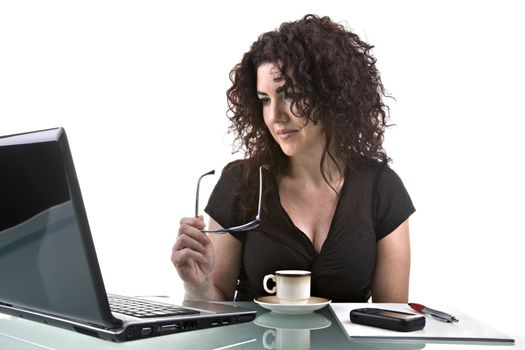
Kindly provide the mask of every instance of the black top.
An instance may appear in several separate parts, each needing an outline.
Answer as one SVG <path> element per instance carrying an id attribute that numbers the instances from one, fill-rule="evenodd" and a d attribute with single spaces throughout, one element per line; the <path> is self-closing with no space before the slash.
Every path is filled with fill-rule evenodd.
<path id="1" fill-rule="evenodd" d="M 284 269 L 308 270 L 312 272 L 312 284 L 311 295 L 328 298 L 335 302 L 366 302 L 371 294 L 371 285 L 376 259 L 376 242 L 390 233 L 409 217 L 416 210 L 399 176 L 386 165 L 376 164 L 366 164 L 353 169 L 347 169 L 339 201 L 326 239 L 318 254 L 308 237 L 294 225 L 281 204 L 276 179 L 264 182 L 273 188 L 263 199 L 267 210 L 262 216 L 262 223 L 252 231 L 232 234 L 243 243 L 242 261 L 236 300 L 249 300 L 266 294 L 262 282 L 265 275 Z M 205 211 L 224 228 L 244 224 L 244 222 L 238 222 L 231 208 L 235 208 L 238 199 L 234 194 L 237 180 L 241 175 L 240 165 L 236 164 L 225 168 L 212 193 Z"/>

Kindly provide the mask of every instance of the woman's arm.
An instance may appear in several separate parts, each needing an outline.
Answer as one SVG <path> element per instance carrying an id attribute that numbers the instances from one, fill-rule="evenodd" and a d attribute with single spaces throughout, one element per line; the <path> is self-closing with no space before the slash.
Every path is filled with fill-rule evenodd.
<path id="1" fill-rule="evenodd" d="M 372 282 L 372 302 L 407 303 L 408 301 L 410 265 L 410 252 L 409 229 L 408 218 L 392 232 L 377 242 L 377 249 L 376 264 Z"/>
<path id="2" fill-rule="evenodd" d="M 212 241 L 215 253 L 215 266 L 212 272 L 212 279 L 215 286 L 222 295 L 224 300 L 233 301 L 239 276 L 242 253 L 242 243 L 237 239 L 228 233 L 209 233 L 208 235 L 210 240 Z M 210 218 L 209 225 L 209 230 L 223 229 L 214 219 Z"/>

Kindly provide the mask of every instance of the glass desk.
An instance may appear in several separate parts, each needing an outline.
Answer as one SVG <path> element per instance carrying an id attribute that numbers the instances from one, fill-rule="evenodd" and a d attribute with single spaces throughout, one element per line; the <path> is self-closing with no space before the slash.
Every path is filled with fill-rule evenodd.
<path id="1" fill-rule="evenodd" d="M 379 349 L 459 349 L 466 348 L 470 350 L 481 349 L 503 349 L 507 350 L 520 348 L 524 344 L 517 338 L 514 346 L 501 343 L 467 343 L 404 341 L 383 342 L 377 341 L 349 340 L 341 329 L 328 306 L 312 314 L 297 316 L 278 315 L 261 308 L 254 303 L 238 302 L 237 305 L 256 309 L 259 312 L 255 321 L 241 324 L 188 332 L 123 343 L 113 343 L 70 331 L 6 315 L 0 314 L 0 350 L 73 349 L 77 350 L 110 349 L 143 349 L 168 350 L 187 349 L 195 350 L 218 349 L 327 349 L 331 350 L 346 349 L 364 350 Z"/>

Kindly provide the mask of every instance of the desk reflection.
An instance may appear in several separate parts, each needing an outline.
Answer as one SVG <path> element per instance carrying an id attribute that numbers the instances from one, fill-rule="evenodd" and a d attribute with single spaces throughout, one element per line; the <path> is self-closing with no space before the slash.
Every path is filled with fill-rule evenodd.
<path id="1" fill-rule="evenodd" d="M 254 321 L 255 324 L 268 329 L 264 331 L 261 339 L 262 345 L 265 349 L 281 349 L 300 350 L 311 349 L 310 336 L 311 331 L 329 327 L 332 323 L 325 317 L 320 314 L 314 313 L 303 315 L 285 315 L 272 312 L 268 312 L 258 316 Z"/>
<path id="2" fill-rule="evenodd" d="M 248 348 L 267 349 L 313 350 L 322 349 L 382 350 L 415 350 L 425 348 L 426 342 L 414 340 L 404 341 L 369 341 L 348 339 L 340 327 L 328 306 L 320 310 L 304 315 L 286 315 L 268 311 L 258 308 L 258 317 L 252 322 L 260 329 L 253 334 L 257 341 Z"/>

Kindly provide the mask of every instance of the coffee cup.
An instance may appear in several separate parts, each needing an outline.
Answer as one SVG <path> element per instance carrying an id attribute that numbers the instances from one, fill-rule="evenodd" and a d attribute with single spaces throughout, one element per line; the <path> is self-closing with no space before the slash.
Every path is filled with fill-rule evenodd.
<path id="1" fill-rule="evenodd" d="M 310 297 L 311 273 L 310 271 L 298 270 L 280 270 L 275 272 L 275 274 L 269 274 L 264 277 L 263 282 L 263 286 L 266 292 L 273 295 L 275 292 L 277 298 L 290 303 L 306 303 Z M 275 284 L 273 288 L 269 289 L 267 285 L 269 280 L 272 280 Z"/>

